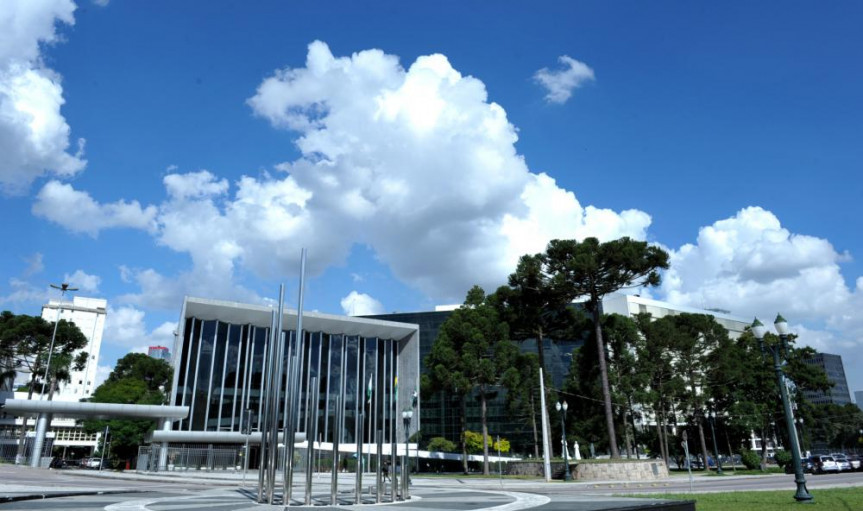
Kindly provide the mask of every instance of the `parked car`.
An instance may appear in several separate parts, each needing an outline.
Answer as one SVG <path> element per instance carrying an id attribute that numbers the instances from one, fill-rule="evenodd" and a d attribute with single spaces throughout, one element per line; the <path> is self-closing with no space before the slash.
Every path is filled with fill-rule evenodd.
<path id="1" fill-rule="evenodd" d="M 804 473 L 813 473 L 814 469 L 814 464 L 810 458 L 804 458 L 800 460 Z M 785 473 L 790 474 L 795 473 L 793 463 L 788 463 L 785 467 Z"/>
<path id="2" fill-rule="evenodd" d="M 813 463 L 813 474 L 822 474 L 828 472 L 833 472 L 835 473 L 840 471 L 839 466 L 832 456 L 824 455 L 815 455 L 810 457 L 810 461 Z"/>
<path id="3" fill-rule="evenodd" d="M 851 465 L 853 471 L 860 471 L 861 469 L 861 456 L 857 455 L 850 455 L 852 456 L 848 456 L 848 460 Z"/>
<path id="4" fill-rule="evenodd" d="M 844 453 L 831 453 L 830 456 L 834 458 L 839 467 L 839 471 L 851 471 L 852 467 L 850 462 Z"/>
<path id="5" fill-rule="evenodd" d="M 101 466 L 101 459 L 99 458 L 89 458 L 84 460 L 83 466 L 86 468 L 95 469 L 99 469 Z"/>

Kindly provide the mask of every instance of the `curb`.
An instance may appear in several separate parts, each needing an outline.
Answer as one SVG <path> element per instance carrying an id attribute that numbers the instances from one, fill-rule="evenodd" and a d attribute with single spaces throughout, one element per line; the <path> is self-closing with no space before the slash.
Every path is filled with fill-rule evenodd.
<path id="1" fill-rule="evenodd" d="M 62 492 L 38 494 L 33 494 L 10 496 L 0 496 L 0 504 L 5 503 L 30 500 L 43 500 L 53 498 L 59 498 L 92 495 L 103 495 L 129 493 L 144 493 L 143 491 L 137 490 L 130 490 L 99 490 Z"/>

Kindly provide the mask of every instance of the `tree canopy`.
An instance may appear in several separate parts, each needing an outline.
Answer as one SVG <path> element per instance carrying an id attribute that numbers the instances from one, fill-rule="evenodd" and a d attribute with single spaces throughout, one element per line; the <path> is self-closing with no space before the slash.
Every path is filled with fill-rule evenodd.
<path id="1" fill-rule="evenodd" d="M 509 341 L 507 324 L 501 320 L 496 309 L 490 304 L 481 288 L 475 285 L 468 293 L 463 306 L 456 310 L 441 326 L 437 338 L 425 360 L 428 371 L 424 378 L 423 392 L 441 390 L 452 392 L 462 400 L 462 444 L 466 471 L 466 461 L 467 443 L 465 437 L 465 400 L 468 394 L 475 392 L 480 403 L 484 462 L 484 473 L 488 473 L 488 446 L 487 403 L 490 394 L 516 371 L 514 364 L 518 351 L 517 347 Z"/>
<path id="2" fill-rule="evenodd" d="M 70 370 L 82 370 L 86 365 L 88 353 L 81 351 L 87 346 L 88 340 L 74 323 L 60 318 L 54 336 L 54 323 L 46 321 L 39 316 L 17 315 L 5 310 L 0 315 L 0 372 L 0 379 L 8 381 L 14 378 L 16 373 L 29 373 L 29 380 L 26 384 L 31 397 L 34 391 L 44 387 L 52 395 L 57 383 L 68 382 L 70 377 Z M 48 375 L 45 374 L 52 336 L 55 338 Z"/>
<path id="3" fill-rule="evenodd" d="M 659 270 L 668 268 L 668 254 L 660 248 L 626 237 L 601 243 L 596 238 L 590 237 L 580 242 L 576 240 L 552 240 L 548 245 L 545 256 L 549 272 L 552 276 L 552 286 L 570 300 L 585 297 L 587 309 L 593 314 L 599 371 L 605 410 L 606 426 L 612 458 L 619 458 L 614 421 L 600 314 L 602 297 L 625 287 L 657 286 L 660 282 Z"/>
<path id="4" fill-rule="evenodd" d="M 103 384 L 96 388 L 89 402 L 156 405 L 165 403 L 167 389 L 169 388 L 173 372 L 171 366 L 163 360 L 152 358 L 144 354 L 130 353 L 119 360 L 115 368 Z M 84 420 L 84 429 L 91 433 L 104 431 L 106 426 L 110 427 L 111 447 L 111 455 L 116 458 L 129 460 L 136 456 L 138 446 L 143 444 L 145 436 L 156 427 L 156 422 L 149 420 L 112 419 L 114 420 Z"/>

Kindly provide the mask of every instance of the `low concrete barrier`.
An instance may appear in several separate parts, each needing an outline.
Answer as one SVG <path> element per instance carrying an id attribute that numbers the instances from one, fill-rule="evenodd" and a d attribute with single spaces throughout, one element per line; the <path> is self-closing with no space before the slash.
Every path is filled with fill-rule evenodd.
<path id="1" fill-rule="evenodd" d="M 669 478 L 668 470 L 663 460 L 649 459 L 651 460 L 632 460 L 596 463 L 579 463 L 575 465 L 573 472 L 574 479 L 584 481 L 606 481 L 611 480 L 634 481 L 649 481 Z"/>
<path id="2" fill-rule="evenodd" d="M 591 481 L 609 480 L 626 481 L 648 481 L 664 479 L 669 477 L 669 473 L 664 461 L 660 459 L 638 460 L 624 460 L 617 461 L 585 462 L 585 461 L 570 463 L 570 471 L 574 480 Z M 543 462 L 523 462 L 507 463 L 506 468 L 506 475 L 522 475 L 543 477 Z M 551 464 L 552 479 L 563 479 L 565 471 L 563 462 L 554 460 Z"/>

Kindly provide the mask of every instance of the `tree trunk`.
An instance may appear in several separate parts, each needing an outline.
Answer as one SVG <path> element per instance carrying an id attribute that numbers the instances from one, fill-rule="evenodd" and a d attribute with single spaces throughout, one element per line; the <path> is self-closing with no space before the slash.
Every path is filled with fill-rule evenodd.
<path id="1" fill-rule="evenodd" d="M 708 459 L 709 454 L 707 449 L 705 436 L 703 426 L 703 417 L 700 416 L 700 414 L 696 414 L 696 418 L 698 430 L 700 445 L 702 453 L 704 465 L 705 472 L 709 472 L 709 468 Z"/>
<path id="2" fill-rule="evenodd" d="M 468 464 L 466 442 L 465 434 L 466 428 L 466 396 L 462 395 L 460 399 L 461 399 L 461 414 L 460 420 L 461 438 L 462 456 L 463 468 L 463 472 L 466 476 L 469 473 L 468 468 Z"/>
<path id="3" fill-rule="evenodd" d="M 543 378 L 547 378 L 548 374 L 545 368 L 544 359 L 544 347 L 543 345 L 544 331 L 541 325 L 538 325 L 535 333 L 537 345 L 537 350 L 539 361 L 539 366 Z M 546 405 L 550 407 L 552 402 L 550 385 L 545 385 L 544 387 L 545 391 Z M 546 422 L 546 432 L 549 439 L 553 438 L 552 432 L 551 421 Z M 547 412 L 547 410 L 543 410 L 543 414 Z"/>
<path id="4" fill-rule="evenodd" d="M 539 446 L 538 431 L 536 421 L 536 412 L 535 399 L 533 393 L 531 393 L 529 401 L 532 432 L 533 436 L 533 441 L 535 458 L 539 459 Z"/>
<path id="5" fill-rule="evenodd" d="M 481 423 L 482 425 L 481 430 L 483 445 L 483 475 L 488 476 L 489 474 L 489 459 L 488 461 L 489 453 L 488 436 L 487 413 L 487 403 L 486 398 L 485 385 L 481 385 L 480 388 L 481 399 L 480 397 L 481 407 Z"/>
<path id="6" fill-rule="evenodd" d="M 620 455 L 617 444 L 612 406 L 611 399 L 604 345 L 600 320 L 599 303 L 598 299 L 595 299 L 593 305 L 593 317 L 595 325 L 595 333 L 598 352 L 598 357 L 605 410 L 606 423 L 609 440 L 611 459 L 620 458 Z"/>
<path id="7" fill-rule="evenodd" d="M 767 457 L 768 427 L 762 427 L 761 436 L 761 458 L 760 471 L 766 471 Z"/>

